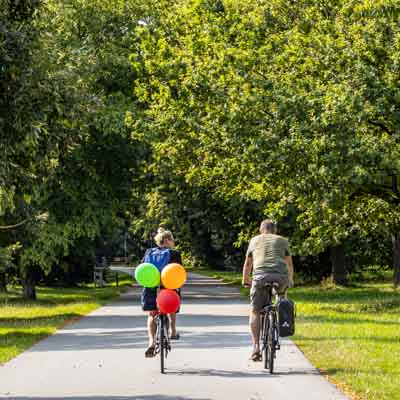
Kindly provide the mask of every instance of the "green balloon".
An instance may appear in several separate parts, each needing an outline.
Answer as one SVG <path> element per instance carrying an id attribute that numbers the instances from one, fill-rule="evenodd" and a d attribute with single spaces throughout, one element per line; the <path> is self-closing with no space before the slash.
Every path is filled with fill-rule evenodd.
<path id="1" fill-rule="evenodd" d="M 154 288 L 160 284 L 160 273 L 156 266 L 150 263 L 141 263 L 135 270 L 135 278 L 138 283 L 143 286 L 149 288 Z"/>

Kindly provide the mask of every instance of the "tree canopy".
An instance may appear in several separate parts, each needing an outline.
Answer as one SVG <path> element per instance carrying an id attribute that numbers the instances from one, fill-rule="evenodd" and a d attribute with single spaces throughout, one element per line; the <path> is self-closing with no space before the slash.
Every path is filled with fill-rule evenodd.
<path id="1" fill-rule="evenodd" d="M 0 245 L 0 278 L 9 265 L 16 265 L 25 286 L 33 288 L 30 272 L 38 268 L 48 274 L 61 263 L 77 263 L 80 254 L 87 262 L 81 266 L 88 269 L 105 237 L 124 236 L 129 226 L 133 251 L 138 258 L 159 224 L 172 228 L 188 260 L 224 268 L 240 268 L 247 240 L 256 233 L 258 224 L 266 216 L 276 219 L 292 244 L 294 255 L 318 259 L 319 271 L 327 271 L 323 255 L 330 251 L 333 264 L 345 253 L 347 269 L 378 263 L 385 265 L 393 254 L 396 284 L 400 283 L 399 131 L 400 117 L 399 77 L 400 65 L 399 1 L 382 0 L 373 4 L 365 0 L 332 1 L 325 3 L 315 0 L 288 1 L 130 0 L 73 0 L 66 3 L 55 0 L 1 0 L 0 15 Z"/>
<path id="2" fill-rule="evenodd" d="M 226 201 L 256 201 L 261 203 L 264 214 L 280 220 L 291 214 L 293 219 L 292 239 L 298 253 L 317 254 L 329 247 L 340 245 L 354 236 L 397 237 L 399 228 L 398 155 L 399 104 L 398 99 L 399 43 L 398 9 L 390 2 L 332 2 L 322 5 L 319 1 L 283 2 L 210 2 L 204 1 L 178 2 L 174 1 L 161 10 L 158 20 L 154 19 L 137 29 L 142 49 L 133 63 L 144 76 L 136 91 L 147 108 L 149 131 L 156 131 L 159 138 L 157 166 L 181 176 L 190 184 L 204 186 Z"/>

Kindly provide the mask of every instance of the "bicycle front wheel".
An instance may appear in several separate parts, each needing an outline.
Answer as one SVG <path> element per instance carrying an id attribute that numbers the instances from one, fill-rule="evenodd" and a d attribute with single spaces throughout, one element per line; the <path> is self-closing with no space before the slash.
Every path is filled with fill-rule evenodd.
<path id="1" fill-rule="evenodd" d="M 269 319 L 268 314 L 265 314 L 263 318 L 262 333 L 263 349 L 263 353 L 264 369 L 268 369 L 270 353 L 269 352 L 268 341 L 269 323 Z"/>
<path id="2" fill-rule="evenodd" d="M 165 343 L 164 332 L 165 318 L 164 314 L 159 316 L 160 320 L 160 329 L 159 333 L 160 337 L 159 336 L 160 354 L 160 369 L 162 374 L 166 373 L 165 372 Z"/>
<path id="3" fill-rule="evenodd" d="M 268 326 L 266 332 L 266 346 L 265 369 L 268 369 L 271 374 L 273 373 L 274 367 L 275 352 L 275 348 L 274 329 L 275 331 L 274 323 L 274 319 L 272 314 L 268 314 Z"/>

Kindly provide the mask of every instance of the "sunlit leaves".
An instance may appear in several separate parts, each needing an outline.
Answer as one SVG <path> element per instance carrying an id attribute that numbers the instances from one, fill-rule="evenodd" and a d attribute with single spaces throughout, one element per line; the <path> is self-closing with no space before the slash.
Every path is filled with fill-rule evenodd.
<path id="1" fill-rule="evenodd" d="M 272 2 L 247 2 L 225 1 L 217 11 L 206 2 L 196 1 L 181 3 L 172 2 L 163 9 L 153 29 L 141 27 L 138 37 L 143 68 L 137 94 L 147 107 L 149 124 L 163 144 L 155 149 L 162 157 L 157 161 L 169 167 L 191 184 L 211 188 L 218 197 L 229 201 L 236 197 L 259 202 L 267 214 L 282 219 L 293 206 L 296 211 L 298 240 L 294 247 L 300 252 L 315 253 L 346 240 L 350 235 L 381 234 L 398 230 L 399 202 L 398 195 L 389 189 L 391 176 L 399 174 L 398 163 L 399 143 L 397 138 L 400 120 L 396 97 L 399 87 L 394 75 L 398 68 L 399 27 L 393 18 L 394 5 L 384 1 L 372 6 L 367 2 L 333 2 L 323 5 L 315 0 L 289 3 L 276 0 Z M 163 147 L 179 149 L 176 154 L 162 151 Z"/>

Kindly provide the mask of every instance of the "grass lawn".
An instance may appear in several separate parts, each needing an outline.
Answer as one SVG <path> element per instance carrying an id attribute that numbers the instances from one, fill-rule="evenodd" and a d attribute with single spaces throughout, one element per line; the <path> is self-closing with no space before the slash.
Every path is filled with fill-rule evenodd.
<path id="1" fill-rule="evenodd" d="M 125 290 L 130 280 L 125 278 L 120 281 L 120 288 L 109 286 L 102 288 L 85 287 L 81 288 L 59 288 L 37 287 L 37 301 L 27 301 L 22 299 L 19 288 L 11 290 L 8 294 L 0 294 L 0 364 L 6 362 L 25 350 L 41 339 L 51 334 L 71 320 L 79 318 L 118 296 L 119 292 Z"/>
<path id="2" fill-rule="evenodd" d="M 356 288 L 341 288 L 324 290 L 320 288 L 299 288 L 291 290 L 291 296 L 298 304 L 297 333 L 294 339 L 305 354 L 316 366 L 328 374 L 333 381 L 343 384 L 357 394 L 360 399 L 368 399 L 391 400 L 400 399 L 398 388 L 400 377 L 400 291 L 396 291 L 388 284 L 366 284 Z"/>
<path id="3" fill-rule="evenodd" d="M 394 290 L 390 284 L 367 283 L 349 288 L 341 288 L 301 287 L 290 289 L 289 296 L 296 302 L 297 308 L 296 334 L 293 339 L 315 366 L 328 375 L 328 379 L 352 395 L 353 399 L 372 400 L 400 400 L 400 392 L 398 388 L 400 380 L 400 290 Z M 242 275 L 226 272 L 221 273 L 202 269 L 197 272 L 221 278 L 232 283 L 240 284 Z"/>

